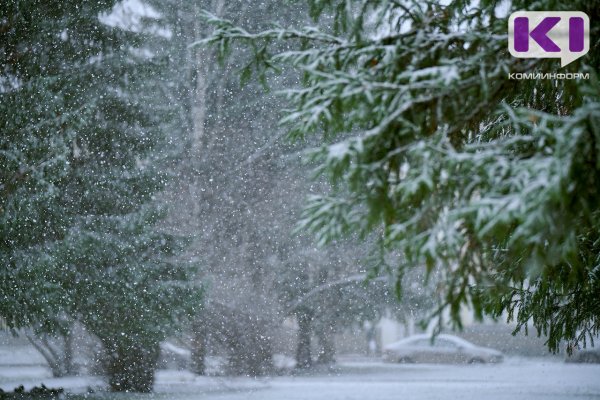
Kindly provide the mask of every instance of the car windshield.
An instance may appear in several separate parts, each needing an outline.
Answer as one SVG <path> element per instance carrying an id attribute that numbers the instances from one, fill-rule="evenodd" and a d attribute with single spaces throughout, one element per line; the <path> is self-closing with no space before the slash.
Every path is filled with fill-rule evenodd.
<path id="1" fill-rule="evenodd" d="M 433 344 L 434 347 L 439 347 L 454 348 L 458 347 L 457 343 L 454 342 L 450 340 L 444 339 L 436 339 Z"/>

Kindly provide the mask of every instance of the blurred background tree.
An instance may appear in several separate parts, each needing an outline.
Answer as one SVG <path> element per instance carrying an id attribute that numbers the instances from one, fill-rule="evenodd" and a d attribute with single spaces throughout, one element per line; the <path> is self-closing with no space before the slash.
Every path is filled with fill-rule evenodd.
<path id="1" fill-rule="evenodd" d="M 153 44 L 157 52 L 168 55 L 172 74 L 161 85 L 165 98 L 178 107 L 177 140 L 183 150 L 173 169 L 178 177 L 164 193 L 162 200 L 171 205 L 170 224 L 181 234 L 193 237 L 188 253 L 204 266 L 198 277 L 207 285 L 205 308 L 193 328 L 194 336 L 191 342 L 196 373 L 206 373 L 205 356 L 217 348 L 227 353 L 231 372 L 254 375 L 273 371 L 272 356 L 275 350 L 277 333 L 286 318 L 299 315 L 288 307 L 314 285 L 320 285 L 316 280 L 299 281 L 297 273 L 313 275 L 330 270 L 320 281 L 325 284 L 356 274 L 362 259 L 369 255 L 368 247 L 356 244 L 317 250 L 313 239 L 304 234 L 293 233 L 304 199 L 302 193 L 315 192 L 328 186 L 325 182 L 315 183 L 306 178 L 311 170 L 301 164 L 307 143 L 294 143 L 284 140 L 285 131 L 277 126 L 277 112 L 282 106 L 281 98 L 270 92 L 265 92 L 262 82 L 249 82 L 242 88 L 236 72 L 252 69 L 252 53 L 241 47 L 220 67 L 216 49 L 188 46 L 209 34 L 212 28 L 199 18 L 203 9 L 259 29 L 267 28 L 276 17 L 305 24 L 309 20 L 303 4 L 269 1 L 258 3 L 213 0 L 150 2 L 162 14 L 161 25 L 173 35 Z M 373 291 L 363 293 L 367 298 L 353 297 L 354 308 L 327 313 L 325 297 L 330 297 L 331 301 L 341 293 L 334 291 L 320 292 L 321 305 L 310 304 L 315 321 L 327 320 L 337 327 L 327 332 L 332 334 L 351 324 L 336 323 L 333 319 L 348 320 L 348 312 L 363 320 L 377 313 L 364 311 L 384 308 Z M 273 90 L 298 81 L 298 73 L 283 73 L 269 82 Z M 319 324 L 312 324 L 306 335 L 314 335 Z"/>

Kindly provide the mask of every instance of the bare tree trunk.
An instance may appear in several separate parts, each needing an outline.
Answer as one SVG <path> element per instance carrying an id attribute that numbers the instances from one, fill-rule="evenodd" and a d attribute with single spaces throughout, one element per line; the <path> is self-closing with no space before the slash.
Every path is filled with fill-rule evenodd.
<path id="1" fill-rule="evenodd" d="M 311 346 L 312 317 L 311 313 L 303 309 L 296 314 L 299 327 L 296 356 L 297 368 L 308 368 L 312 365 Z"/>
<path id="2" fill-rule="evenodd" d="M 54 377 L 63 377 L 69 375 L 75 375 L 77 371 L 73 361 L 73 336 L 70 328 L 64 336 L 51 338 L 46 334 L 37 335 L 25 334 L 25 335 L 30 344 L 43 356 L 51 370 Z"/>
<path id="3" fill-rule="evenodd" d="M 208 47 L 202 46 L 196 46 L 191 53 L 189 63 L 190 62 L 193 79 L 193 84 L 191 104 L 191 117 L 193 125 L 191 135 L 191 154 L 195 157 L 199 157 L 203 148 L 203 142 L 205 138 L 205 134 L 207 110 L 207 97 L 210 68 L 210 64 L 214 61 L 213 50 Z M 193 22 L 193 36 L 194 40 L 199 40 L 207 34 L 202 27 L 200 18 L 195 18 Z M 225 0 L 215 0 L 212 5 L 212 9 L 216 16 L 221 16 L 224 12 Z M 194 4 L 194 15 L 199 15 L 201 10 L 199 4 Z"/>
<path id="4" fill-rule="evenodd" d="M 316 334 L 321 348 L 317 360 L 317 364 L 333 364 L 335 361 L 335 346 L 333 338 L 334 333 L 332 327 L 322 327 L 316 330 Z"/>
<path id="5" fill-rule="evenodd" d="M 247 322 L 244 324 L 246 328 L 244 333 L 240 328 L 240 334 L 246 346 L 241 349 L 242 356 L 245 362 L 244 374 L 251 376 L 260 376 L 271 372 L 273 368 L 272 357 L 273 350 L 271 341 L 267 332 L 267 324 L 263 321 L 255 320 L 251 317 L 245 316 Z"/>
<path id="6" fill-rule="evenodd" d="M 253 316 L 216 302 L 211 302 L 204 311 L 204 319 L 202 323 L 202 328 L 195 328 L 195 335 L 203 330 L 213 338 L 229 351 L 229 372 L 234 375 L 261 376 L 273 371 L 272 353 L 273 348 L 266 321 L 258 320 Z"/>
<path id="7" fill-rule="evenodd" d="M 197 318 L 193 325 L 193 333 L 191 351 L 191 367 L 193 372 L 199 375 L 206 375 L 206 369 L 207 339 L 207 331 L 204 322 L 201 318 L 195 317 Z"/>
<path id="8" fill-rule="evenodd" d="M 64 341 L 64 360 L 65 370 L 67 375 L 75 375 L 77 372 L 76 367 L 74 363 L 73 344 L 74 339 L 72 327 L 68 329 L 63 339 Z"/>
<path id="9" fill-rule="evenodd" d="M 193 123 L 191 135 L 191 154 L 197 158 L 200 154 L 205 133 L 207 102 L 207 79 L 208 71 L 209 49 L 202 47 L 197 47 L 192 55 L 193 75 L 193 86 L 191 110 L 192 121 Z M 200 26 L 200 19 L 194 22 L 194 36 L 197 38 L 201 37 L 202 33 Z M 196 5 L 196 15 L 200 12 Z"/>
<path id="10" fill-rule="evenodd" d="M 61 361 L 54 350 L 50 347 L 47 341 L 36 338 L 29 335 L 25 335 L 30 343 L 43 357 L 47 363 L 52 373 L 53 377 L 57 377 L 56 378 L 65 376 L 66 374 Z"/>

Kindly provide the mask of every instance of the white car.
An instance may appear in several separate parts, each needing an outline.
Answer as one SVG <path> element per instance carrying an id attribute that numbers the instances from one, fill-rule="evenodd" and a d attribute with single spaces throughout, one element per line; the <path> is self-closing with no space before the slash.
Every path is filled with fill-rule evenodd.
<path id="1" fill-rule="evenodd" d="M 391 344 L 384 347 L 383 352 L 383 360 L 389 362 L 420 363 L 495 363 L 500 362 L 504 359 L 502 353 L 493 349 L 477 346 L 461 338 L 452 335 L 442 334 L 436 336 L 432 343 L 431 335 L 424 334 L 412 336 Z"/>

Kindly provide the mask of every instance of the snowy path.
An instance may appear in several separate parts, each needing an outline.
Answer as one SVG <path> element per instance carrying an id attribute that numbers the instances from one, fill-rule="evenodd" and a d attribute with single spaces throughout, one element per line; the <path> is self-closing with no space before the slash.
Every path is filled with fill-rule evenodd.
<path id="1" fill-rule="evenodd" d="M 152 400 L 198 400 L 202 399 L 237 400 L 300 400 L 308 399 L 321 400 L 383 400 L 392 399 L 433 400 L 437 399 L 482 400 L 523 399 L 527 400 L 548 399 L 600 399 L 600 365 L 565 364 L 559 361 L 550 359 L 539 360 L 510 359 L 499 365 L 477 365 L 455 366 L 433 365 L 393 365 L 376 362 L 345 362 L 331 371 L 291 377 L 276 377 L 256 380 L 247 378 L 198 377 L 186 372 L 160 371 L 157 376 L 156 394 L 151 396 Z M 64 385 L 78 391 L 90 384 L 97 383 L 87 378 L 71 378 L 61 381 L 55 381 L 44 376 L 27 376 L 25 384 L 38 384 L 42 382 L 49 386 Z M 8 371 L 2 368 L 0 374 L 2 381 L 1 387 L 5 389 L 18 382 L 14 369 L 6 376 Z M 109 395 L 94 395 L 89 398 L 113 398 Z M 140 400 L 146 396 L 131 396 Z M 124 400 L 130 396 L 118 397 Z"/>
<path id="2" fill-rule="evenodd" d="M 500 365 L 479 365 L 457 366 L 427 365 L 390 365 L 378 363 L 346 363 L 339 367 L 335 373 L 309 376 L 271 378 L 260 388 L 239 391 L 217 392 L 207 396 L 179 393 L 165 393 L 158 387 L 161 399 L 186 400 L 201 399 L 240 400 L 302 400 L 306 399 L 323 400 L 377 400 L 398 399 L 431 400 L 440 399 L 479 400 L 522 399 L 526 400 L 547 399 L 600 399 L 600 365 L 581 365 L 565 364 L 559 361 L 510 360 Z"/>

